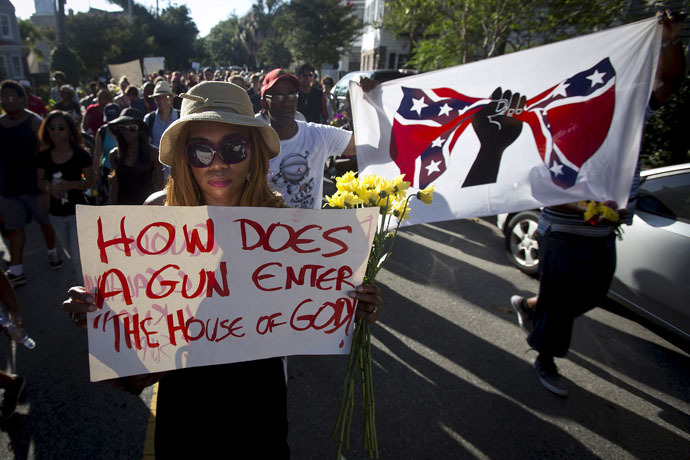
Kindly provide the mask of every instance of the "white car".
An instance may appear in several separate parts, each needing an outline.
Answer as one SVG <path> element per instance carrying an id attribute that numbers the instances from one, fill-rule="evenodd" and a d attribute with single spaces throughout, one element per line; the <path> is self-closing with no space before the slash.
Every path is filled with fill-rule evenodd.
<path id="1" fill-rule="evenodd" d="M 686 339 L 690 339 L 690 163 L 643 171 L 636 212 L 631 226 L 622 226 L 623 234 L 621 240 L 617 241 L 617 267 L 608 295 L 613 300 Z M 509 260 L 524 272 L 532 274 L 538 272 L 538 244 L 536 231 L 539 209 L 512 214 L 498 215 L 498 225 L 504 231 L 506 250 Z"/>

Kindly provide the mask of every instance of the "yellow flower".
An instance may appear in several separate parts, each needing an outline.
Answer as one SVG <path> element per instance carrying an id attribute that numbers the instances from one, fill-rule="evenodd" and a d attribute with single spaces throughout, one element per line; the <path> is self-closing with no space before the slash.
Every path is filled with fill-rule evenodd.
<path id="1" fill-rule="evenodd" d="M 343 194 L 339 191 L 331 196 L 326 196 L 327 205 L 332 208 L 345 208 L 345 199 Z"/>
<path id="2" fill-rule="evenodd" d="M 378 195 L 375 190 L 369 190 L 368 187 L 359 180 L 355 180 L 348 183 L 349 187 L 348 190 L 354 194 L 361 199 L 362 203 L 366 206 L 373 206 L 369 204 L 371 195 L 375 195 L 376 199 L 378 199 Z M 377 204 L 374 202 L 373 207 Z"/>
<path id="3" fill-rule="evenodd" d="M 347 191 L 351 191 L 356 187 L 359 182 L 356 176 L 356 173 L 352 171 L 348 171 L 348 172 L 344 174 L 336 179 L 336 187 L 340 190 Z"/>
<path id="4" fill-rule="evenodd" d="M 603 217 L 603 218 L 612 222 L 618 222 L 619 218 L 617 211 L 603 204 L 600 205 L 600 210 Z"/>
<path id="5" fill-rule="evenodd" d="M 386 208 L 385 212 L 390 213 L 390 211 L 392 207 L 392 198 L 390 194 L 384 191 L 382 191 L 378 193 L 378 201 L 377 205 L 381 208 L 382 208 L 382 215 L 385 207 Z"/>
<path id="6" fill-rule="evenodd" d="M 417 192 L 417 198 L 421 201 L 426 204 L 431 204 L 433 199 L 433 196 L 434 186 L 432 185 L 424 189 Z"/>
<path id="7" fill-rule="evenodd" d="M 381 177 L 377 177 L 377 188 L 380 193 L 384 191 L 387 196 L 395 192 L 395 182 Z"/>
<path id="8" fill-rule="evenodd" d="M 354 179 L 347 182 L 338 182 L 336 186 L 339 192 L 350 192 L 354 193 L 357 189 L 359 185 L 359 181 L 356 179 Z"/>
<path id="9" fill-rule="evenodd" d="M 344 182 L 348 182 L 356 179 L 357 173 L 352 171 L 349 171 L 344 174 L 336 179 L 338 183 L 339 182 L 341 181 Z"/>
<path id="10" fill-rule="evenodd" d="M 361 186 L 365 187 L 368 189 L 376 189 L 377 183 L 377 176 L 369 175 L 362 177 L 359 179 Z"/>
<path id="11" fill-rule="evenodd" d="M 580 202 L 581 205 L 586 204 L 586 209 L 584 215 L 584 221 L 588 221 L 592 220 L 595 216 L 599 214 L 598 204 L 594 201 L 590 201 L 588 202 Z"/>
<path id="12" fill-rule="evenodd" d="M 342 193 L 343 201 L 344 203 L 347 208 L 352 208 L 360 205 L 364 202 L 355 194 L 351 192 L 344 192 Z"/>
<path id="13" fill-rule="evenodd" d="M 619 221 L 619 215 L 617 211 L 605 205 L 605 204 L 594 201 L 588 201 L 586 210 L 584 214 L 584 221 L 593 221 L 596 217 L 600 215 L 604 219 L 609 221 L 615 223 Z M 580 204 L 585 204 L 585 202 L 580 202 Z"/>
<path id="14" fill-rule="evenodd" d="M 401 200 L 406 198 L 407 191 L 410 186 L 410 182 L 403 180 L 404 175 L 400 175 L 395 177 L 392 181 L 394 185 L 392 192 L 396 197 L 396 199 Z"/>
<path id="15" fill-rule="evenodd" d="M 400 221 L 404 220 L 409 218 L 410 208 L 406 200 L 402 200 L 395 203 L 393 207 L 393 215 Z"/>

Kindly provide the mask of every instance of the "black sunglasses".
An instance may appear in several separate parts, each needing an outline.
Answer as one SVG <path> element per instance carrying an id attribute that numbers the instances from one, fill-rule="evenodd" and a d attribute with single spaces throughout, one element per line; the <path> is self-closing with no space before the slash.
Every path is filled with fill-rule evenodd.
<path id="1" fill-rule="evenodd" d="M 136 124 L 131 124 L 133 125 L 121 125 L 118 127 L 121 132 L 128 132 L 133 133 L 138 132 L 139 128 Z"/>
<path id="2" fill-rule="evenodd" d="M 190 143 L 185 146 L 185 156 L 190 166 L 197 168 L 205 168 L 210 166 L 213 162 L 215 154 L 218 154 L 221 160 L 226 164 L 236 164 L 241 162 L 248 158 L 250 151 L 250 143 L 244 136 L 238 135 L 233 135 L 223 140 L 220 144 L 216 145 L 207 142 L 199 141 L 195 141 Z"/>

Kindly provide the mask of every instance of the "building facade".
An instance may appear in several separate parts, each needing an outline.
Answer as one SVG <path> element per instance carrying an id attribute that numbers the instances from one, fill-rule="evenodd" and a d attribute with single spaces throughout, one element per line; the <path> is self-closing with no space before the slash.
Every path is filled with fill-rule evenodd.
<path id="1" fill-rule="evenodd" d="M 395 38 L 380 27 L 385 14 L 385 0 L 366 0 L 365 5 L 360 65 L 362 70 L 389 69 L 400 69 L 405 68 L 410 53 L 410 42 L 407 37 Z"/>
<path id="2" fill-rule="evenodd" d="M 36 44 L 36 49 L 40 51 L 40 55 L 32 51 L 28 54 L 27 61 L 30 75 L 48 75 L 50 71 L 49 59 L 51 47 L 45 39 Z M 55 2 L 50 0 L 35 0 L 35 13 L 31 16 L 30 21 L 41 29 L 50 29 L 55 30 L 56 18 Z"/>
<path id="3" fill-rule="evenodd" d="M 9 0 L 0 0 L 0 79 L 9 79 L 18 80 L 25 79 L 25 69 L 23 51 L 19 29 L 14 7 Z"/>

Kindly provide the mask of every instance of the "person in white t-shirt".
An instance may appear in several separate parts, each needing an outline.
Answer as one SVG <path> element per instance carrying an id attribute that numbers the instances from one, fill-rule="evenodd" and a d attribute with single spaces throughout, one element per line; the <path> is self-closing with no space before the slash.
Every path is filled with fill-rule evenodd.
<path id="1" fill-rule="evenodd" d="M 297 77 L 282 69 L 274 69 L 265 76 L 261 90 L 261 99 L 264 115 L 267 114 L 271 125 L 278 134 L 281 146 L 280 155 L 270 160 L 268 178 L 269 184 L 283 195 L 283 199 L 288 206 L 309 209 L 320 209 L 322 204 L 322 190 L 325 164 L 329 158 L 342 156 L 351 158 L 353 161 L 341 163 L 345 170 L 355 163 L 356 153 L 354 138 L 351 132 L 326 125 L 304 122 L 295 120 L 299 83 Z M 369 79 L 361 79 L 360 84 L 366 93 L 378 85 L 376 81 Z"/>

